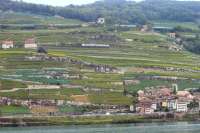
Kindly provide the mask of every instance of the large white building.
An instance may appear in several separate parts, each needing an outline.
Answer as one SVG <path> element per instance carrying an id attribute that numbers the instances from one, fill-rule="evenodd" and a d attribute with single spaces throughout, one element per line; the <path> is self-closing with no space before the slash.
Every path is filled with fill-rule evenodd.
<path id="1" fill-rule="evenodd" d="M 1 45 L 1 48 L 5 49 L 14 48 L 14 43 L 15 42 L 11 41 L 6 40 L 8 41 L 3 41 Z"/>
<path id="2" fill-rule="evenodd" d="M 30 38 L 25 40 L 24 48 L 31 49 L 36 49 L 37 48 L 37 44 L 35 38 Z"/>

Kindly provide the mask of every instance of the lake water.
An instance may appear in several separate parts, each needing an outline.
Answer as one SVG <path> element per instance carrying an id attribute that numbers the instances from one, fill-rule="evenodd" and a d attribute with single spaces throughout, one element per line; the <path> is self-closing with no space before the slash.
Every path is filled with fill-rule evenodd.
<path id="1" fill-rule="evenodd" d="M 100 125 L 82 126 L 60 126 L 36 127 L 26 127 L 6 128 L 0 128 L 0 133 L 200 133 L 200 123 L 192 123 L 182 122 L 180 123 L 171 123 L 173 124 L 168 123 L 164 123 L 160 124 L 156 123 L 152 124 L 129 124 L 109 125 Z"/>

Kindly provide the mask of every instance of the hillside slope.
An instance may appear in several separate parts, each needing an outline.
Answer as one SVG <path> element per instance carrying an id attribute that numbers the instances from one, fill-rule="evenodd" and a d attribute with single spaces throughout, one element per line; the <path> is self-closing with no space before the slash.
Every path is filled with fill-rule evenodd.
<path id="1" fill-rule="evenodd" d="M 198 21 L 199 16 L 200 12 L 200 1 L 187 1 L 165 0 L 146 0 L 142 2 L 137 3 L 133 1 L 119 0 L 109 0 L 99 1 L 92 4 L 87 5 L 79 6 L 70 5 L 65 7 L 57 7 L 41 5 L 32 4 L 7 0 L 0 0 L 0 10 L 5 11 L 9 11 L 30 13 L 39 15 L 52 16 L 58 15 L 67 18 L 78 19 L 84 21 L 92 21 L 101 16 L 105 17 L 108 23 L 121 23 L 125 24 L 134 23 L 142 24 L 154 20 L 163 20 L 183 22 L 187 21 L 194 22 Z"/>
<path id="2" fill-rule="evenodd" d="M 0 24 L 45 24 L 43 25 L 48 24 L 64 24 L 68 25 L 75 24 L 79 24 L 84 23 L 79 20 L 72 19 L 68 19 L 58 16 L 45 16 L 32 14 L 26 13 L 9 12 L 1 12 L 0 17 Z"/>

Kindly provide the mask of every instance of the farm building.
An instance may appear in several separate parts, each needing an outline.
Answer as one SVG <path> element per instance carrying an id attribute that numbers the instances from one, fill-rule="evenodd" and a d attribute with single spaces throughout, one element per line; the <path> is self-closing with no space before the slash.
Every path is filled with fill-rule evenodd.
<path id="1" fill-rule="evenodd" d="M 5 40 L 7 41 L 2 41 L 1 47 L 4 49 L 14 48 L 14 42 L 9 40 Z"/>
<path id="2" fill-rule="evenodd" d="M 36 49 L 37 48 L 37 44 L 35 38 L 29 38 L 25 40 L 24 48 L 32 49 Z"/>

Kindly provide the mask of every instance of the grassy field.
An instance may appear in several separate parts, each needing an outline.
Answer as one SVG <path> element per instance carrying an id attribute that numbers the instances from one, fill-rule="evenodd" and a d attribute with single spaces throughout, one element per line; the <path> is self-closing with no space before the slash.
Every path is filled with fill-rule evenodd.
<path id="1" fill-rule="evenodd" d="M 8 106 L 4 105 L 6 106 L 0 106 L 0 111 L 1 115 L 10 114 L 26 114 L 30 113 L 29 109 L 25 107 L 21 106 L 13 106 L 15 105 Z"/>
<path id="2" fill-rule="evenodd" d="M 119 105 L 132 105 L 133 103 L 133 99 L 125 96 L 121 93 L 113 92 L 109 92 L 111 93 L 105 93 L 95 94 L 91 94 L 89 95 L 90 101 L 91 101 L 96 104 L 104 104 Z"/>
<path id="3" fill-rule="evenodd" d="M 0 80 L 0 90 L 9 90 L 15 88 L 26 88 L 27 86 L 27 85 L 21 82 L 14 81 L 8 80 Z"/>
<path id="4" fill-rule="evenodd" d="M 85 107 L 83 107 L 71 106 L 65 105 L 67 106 L 61 106 L 59 107 L 59 111 L 62 113 L 70 113 L 68 114 L 73 113 L 81 113 L 87 111 L 85 110 L 89 110 Z"/>
<path id="5" fill-rule="evenodd" d="M 194 82 L 196 81 L 186 80 L 175 81 L 159 80 L 144 80 L 140 81 L 140 83 L 136 85 L 128 85 L 126 88 L 127 90 L 131 92 L 135 92 L 139 90 L 141 90 L 147 87 L 159 86 L 163 86 L 163 85 L 165 86 L 172 87 L 172 84 L 176 83 L 179 87 L 179 90 L 182 90 L 188 88 L 198 88 L 200 87 L 200 83 L 198 81 Z"/>

